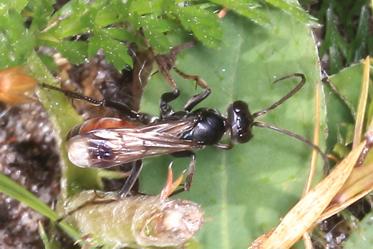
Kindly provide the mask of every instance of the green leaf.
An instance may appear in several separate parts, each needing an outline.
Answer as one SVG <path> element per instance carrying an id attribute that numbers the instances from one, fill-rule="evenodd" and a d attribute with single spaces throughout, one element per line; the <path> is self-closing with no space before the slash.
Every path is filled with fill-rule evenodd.
<path id="1" fill-rule="evenodd" d="M 252 21 L 260 25 L 264 26 L 268 26 L 270 22 L 268 17 L 262 7 L 263 7 L 260 1 L 255 1 L 249 0 L 251 1 L 243 0 L 211 0 L 211 2 L 215 3 L 228 8 L 228 9 L 233 11 L 240 15 L 241 15 L 248 18 Z"/>
<path id="2" fill-rule="evenodd" d="M 178 8 L 178 18 L 180 19 L 181 23 L 185 29 L 193 32 L 197 39 L 201 41 L 205 45 L 209 47 L 216 47 L 221 39 L 221 28 L 218 21 L 218 17 L 213 13 L 211 11 L 205 10 L 195 6 L 189 6 L 191 7 Z"/>
<path id="3" fill-rule="evenodd" d="M 200 46 L 187 50 L 178 59 L 178 68 L 187 73 L 198 75 L 207 81 L 213 93 L 197 107 L 206 107 L 215 108 L 225 115 L 228 104 L 240 99 L 248 103 L 252 112 L 261 110 L 278 100 L 294 87 L 298 80 L 287 80 L 272 84 L 276 78 L 298 72 L 306 74 L 307 81 L 303 89 L 285 103 L 261 119 L 300 134 L 308 138 L 312 138 L 314 109 L 314 96 L 315 84 L 320 81 L 320 71 L 318 58 L 311 30 L 306 25 L 296 21 L 290 16 L 278 10 L 268 9 L 265 13 L 267 18 L 275 25 L 271 31 L 235 15 L 229 15 L 222 19 L 222 33 L 223 37 L 220 48 L 210 49 Z M 206 222 L 198 238 L 202 248 L 244 248 L 258 236 L 274 227 L 300 196 L 306 179 L 311 151 L 309 147 L 293 139 L 271 131 L 253 127 L 254 138 L 248 143 L 236 145 L 231 151 L 225 151 L 210 147 L 197 152 L 197 167 L 190 192 L 177 196 L 177 198 L 187 198 L 201 204 L 205 210 Z M 174 168 L 179 173 L 188 166 L 189 160 L 176 159 L 172 157 L 166 156 L 144 160 L 144 170 L 141 176 L 142 191 L 146 193 L 158 193 L 165 181 L 167 166 L 171 160 L 175 161 Z M 154 114 L 159 113 L 158 100 L 162 93 L 170 90 L 164 79 L 158 75 L 148 84 L 142 103 L 142 110 Z M 180 110 L 185 102 L 193 95 L 201 91 L 198 87 L 195 91 L 194 83 L 175 77 L 182 95 L 172 103 L 176 110 Z"/>
<path id="4" fill-rule="evenodd" d="M 88 55 L 87 54 L 88 45 L 86 42 L 74 41 L 76 42 L 68 41 L 61 41 L 63 42 L 57 44 L 56 47 L 58 51 L 72 63 L 75 64 L 80 64 L 84 62 Z"/>
<path id="5" fill-rule="evenodd" d="M 55 32 L 58 36 L 60 39 L 68 37 L 75 35 L 82 34 L 88 32 L 93 29 L 94 18 L 92 14 L 88 10 L 84 11 L 78 15 L 70 17 L 62 21 L 61 22 Z"/>
<path id="6" fill-rule="evenodd" d="M 88 55 L 91 56 L 95 55 L 99 49 L 103 49 L 105 54 L 105 58 L 119 70 L 123 69 L 126 65 L 132 65 L 132 60 L 127 51 L 128 49 L 124 43 L 111 38 L 110 36 L 103 32 L 97 32 L 90 40 L 88 51 Z"/>
<path id="7" fill-rule="evenodd" d="M 163 11 L 162 7 L 164 0 L 151 0 L 153 1 L 145 0 L 134 0 L 136 1 L 131 1 L 131 3 L 129 11 L 138 15 L 151 14 L 159 14 Z"/>
<path id="8" fill-rule="evenodd" d="M 320 54 L 322 55 L 329 52 L 330 64 L 329 72 L 334 73 L 338 72 L 342 67 L 342 59 L 348 55 L 348 50 L 347 45 L 339 33 L 337 28 L 338 24 L 338 20 L 333 10 L 333 8 L 329 7 L 326 13 L 326 30 L 325 39 L 320 49 Z"/>
<path id="9" fill-rule="evenodd" d="M 38 1 L 31 1 L 31 2 L 28 6 L 32 14 L 32 20 L 30 28 L 31 31 L 38 32 L 44 28 L 47 24 L 50 17 L 54 10 L 53 8 L 53 4 L 55 4 L 55 0 L 40 0 Z"/>
<path id="10" fill-rule="evenodd" d="M 43 36 L 51 36 L 55 37 L 60 40 L 71 36 L 85 33 L 93 30 L 95 22 L 95 18 L 96 14 L 99 10 L 95 8 L 92 3 L 88 3 L 83 0 L 76 0 L 68 3 L 56 13 L 50 21 L 50 27 L 44 32 Z"/>
<path id="11" fill-rule="evenodd" d="M 122 20 L 122 13 L 126 13 L 128 12 L 127 8 L 129 7 L 125 5 L 120 1 L 110 1 L 107 5 L 103 6 L 97 6 L 100 8 L 95 17 L 95 24 L 96 28 L 105 27 L 112 24 L 116 23 Z"/>
<path id="12" fill-rule="evenodd" d="M 331 76 L 330 79 L 331 82 L 335 87 L 338 93 L 339 93 L 350 109 L 353 115 L 356 115 L 356 110 L 358 103 L 361 89 L 361 85 L 363 73 L 363 65 L 360 63 L 351 66 L 342 70 L 336 74 Z"/>
<path id="13" fill-rule="evenodd" d="M 0 17 L 0 41 L 1 39 L 0 48 L 0 68 L 3 68 L 23 64 L 31 53 L 33 49 L 35 42 L 33 37 L 24 26 L 24 21 L 22 16 L 12 10 L 7 14 Z"/>
<path id="14" fill-rule="evenodd" d="M 350 139 L 350 133 L 351 127 L 354 122 L 354 117 L 350 110 L 346 104 L 346 102 L 342 99 L 340 95 L 336 94 L 334 90 L 328 85 L 324 84 L 325 98 L 325 103 L 327 110 L 326 114 L 327 122 L 327 151 L 333 150 L 333 152 L 340 155 L 345 155 L 338 151 L 345 150 L 344 146 L 353 140 Z M 337 142 L 339 144 L 336 146 Z"/>
<path id="15" fill-rule="evenodd" d="M 266 0 L 266 2 L 282 10 L 291 15 L 295 18 L 304 23 L 310 24 L 311 25 L 316 24 L 317 19 L 309 15 L 305 10 L 301 8 L 297 1 L 281 0 Z"/>
<path id="16" fill-rule="evenodd" d="M 348 239 L 344 244 L 343 248 L 347 249 L 366 248 L 370 248 L 373 243 L 373 231 L 372 227 L 373 213 L 368 213 L 364 218 L 358 225 L 357 228 L 355 226 L 354 228 Z"/>
<path id="17" fill-rule="evenodd" d="M 352 51 L 351 55 L 354 55 L 349 58 L 349 61 L 357 61 L 365 56 L 366 56 L 368 49 L 368 43 L 369 39 L 372 39 L 371 35 L 369 35 L 369 29 L 371 17 L 367 6 L 363 6 L 361 9 L 358 28 L 357 29 L 355 38 L 352 44 L 351 43 Z"/>
<path id="18" fill-rule="evenodd" d="M 133 34 L 132 34 L 127 31 L 120 28 L 108 28 L 106 29 L 102 29 L 101 32 L 102 32 L 106 35 L 107 35 L 116 40 L 121 41 L 128 41 L 130 42 L 135 41 Z"/>
<path id="19" fill-rule="evenodd" d="M 169 20 L 159 17 L 153 15 L 150 15 L 137 18 L 138 22 L 138 29 L 142 29 L 147 40 L 157 53 L 164 53 L 168 51 L 171 46 L 171 44 L 167 37 L 165 33 L 178 28 L 174 23 Z"/>
<path id="20" fill-rule="evenodd" d="M 344 67 L 357 62 L 368 54 L 372 54 L 373 44 L 373 36 L 369 35 L 369 28 L 371 21 L 371 16 L 367 4 L 367 0 L 357 0 L 355 1 L 350 0 L 346 1 L 323 1 L 318 11 L 316 12 L 321 20 L 325 19 L 325 37 L 320 49 L 320 56 L 325 58 L 327 53 L 328 57 L 328 73 L 336 73 Z M 351 22 L 351 20 L 356 20 L 355 22 Z"/>
<path id="21" fill-rule="evenodd" d="M 350 66 L 329 77 L 329 80 L 332 85 L 332 88 L 326 85 L 325 84 L 326 97 L 328 133 L 328 148 L 332 148 L 336 143 L 340 143 L 341 145 L 345 146 L 352 142 L 354 129 L 355 117 L 360 96 L 363 73 L 363 64 L 359 63 Z M 367 110 L 366 122 L 369 122 L 372 114 L 373 106 L 368 103 L 367 106 Z M 373 91 L 371 87 L 368 93 L 368 97 L 372 97 Z"/>
<path id="22" fill-rule="evenodd" d="M 7 11 L 11 10 L 15 10 L 18 13 L 20 13 L 25 7 L 28 4 L 29 0 L 11 0 L 13 1 L 5 0 L 0 0 L 0 16 L 4 15 Z"/>

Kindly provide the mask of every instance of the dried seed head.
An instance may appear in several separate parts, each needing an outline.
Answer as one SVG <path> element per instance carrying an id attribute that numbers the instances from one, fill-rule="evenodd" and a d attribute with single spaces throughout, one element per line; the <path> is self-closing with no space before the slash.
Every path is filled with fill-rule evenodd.
<path id="1" fill-rule="evenodd" d="M 36 85 L 37 81 L 26 73 L 23 68 L 19 67 L 11 67 L 13 68 L 8 68 L 0 71 L 0 101 L 1 101 L 7 104 L 11 105 L 24 104 L 33 100 L 28 96 L 34 89 Z"/>
<path id="2" fill-rule="evenodd" d="M 187 200 L 179 200 L 163 199 L 158 196 L 149 196 L 145 195 L 131 196 L 120 199 L 115 199 L 112 193 L 105 192 L 83 191 L 67 202 L 64 208 L 66 212 L 70 214 L 69 218 L 85 236 L 88 234 L 105 244 L 113 245 L 117 248 L 128 247 L 134 248 L 155 247 L 179 247 L 192 238 L 195 233 L 199 230 L 203 223 L 203 209 L 197 204 Z"/>
<path id="3" fill-rule="evenodd" d="M 185 200 L 168 200 L 157 203 L 154 203 L 150 209 L 145 207 L 137 210 L 134 216 L 132 227 L 134 234 L 138 243 L 145 246 L 157 246 L 161 247 L 170 246 L 177 246 L 182 244 L 192 238 L 195 233 L 199 230 L 203 223 L 203 211 L 198 204 Z"/>

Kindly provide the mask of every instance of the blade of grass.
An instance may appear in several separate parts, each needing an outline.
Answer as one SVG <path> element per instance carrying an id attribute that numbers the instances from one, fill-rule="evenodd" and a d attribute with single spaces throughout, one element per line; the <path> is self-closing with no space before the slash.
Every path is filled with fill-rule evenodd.
<path id="1" fill-rule="evenodd" d="M 370 59 L 368 55 L 364 61 L 363 79 L 362 77 L 362 79 L 360 96 L 357 111 L 355 126 L 353 142 L 352 148 L 354 148 L 360 143 L 361 139 L 364 121 L 365 113 L 367 102 L 369 88 L 370 66 Z"/>
<path id="2" fill-rule="evenodd" d="M 60 245 L 56 242 L 58 241 L 51 240 L 48 238 L 48 234 L 46 232 L 42 223 L 42 222 L 39 221 L 38 224 L 38 229 L 40 237 L 42 240 L 44 247 L 44 249 L 60 249 Z"/>
<path id="3" fill-rule="evenodd" d="M 40 200 L 34 195 L 26 189 L 17 183 L 6 176 L 0 173 L 0 192 L 1 192 L 19 201 L 49 219 L 54 223 L 59 217 L 57 213 L 53 211 L 53 210 Z M 75 230 L 72 226 L 64 222 L 59 222 L 58 224 L 64 232 L 66 232 L 69 236 L 75 240 L 77 240 L 81 237 L 79 232 Z"/>
<path id="4" fill-rule="evenodd" d="M 320 142 L 320 131 L 321 117 L 320 113 L 321 107 L 321 83 L 319 82 L 315 87 L 315 103 L 314 101 L 315 108 L 315 112 L 313 138 L 313 144 L 317 145 L 318 146 Z M 304 195 L 309 192 L 310 189 L 312 184 L 312 181 L 315 175 L 316 171 L 318 152 L 315 150 L 313 150 L 311 159 L 310 170 L 306 184 L 304 191 Z"/>
<path id="5" fill-rule="evenodd" d="M 285 248 L 289 248 L 309 229 L 314 225 L 318 218 L 327 207 L 333 198 L 343 185 L 350 174 L 366 145 L 366 140 L 359 145 L 359 146 L 352 150 L 346 158 L 322 181 L 303 197 L 287 214 L 267 239 L 260 244 L 257 248 L 270 249 Z"/>
<path id="6" fill-rule="evenodd" d="M 371 178 L 371 174 L 372 164 L 368 164 L 354 169 L 348 179 L 340 190 L 334 198 L 331 204 L 323 213 L 318 220 L 321 221 L 339 212 L 366 195 L 373 189 L 373 186 Z M 367 102 L 369 88 L 370 74 L 370 58 L 368 55 L 364 61 L 363 76 L 361 86 L 360 96 L 358 104 L 356 118 L 354 134 L 353 141 L 353 149 L 361 140 L 362 132 L 363 128 Z M 373 126 L 373 121 L 371 121 L 367 130 L 371 130 Z"/>
<path id="7" fill-rule="evenodd" d="M 315 103 L 314 101 L 315 109 L 314 127 L 313 136 L 313 144 L 319 146 L 320 140 L 320 133 L 321 117 L 320 113 L 321 107 L 321 82 L 318 82 L 315 87 Z M 307 194 L 310 191 L 314 177 L 316 172 L 317 162 L 318 152 L 315 150 L 313 150 L 310 165 L 310 169 L 309 173 L 303 194 L 303 196 Z M 308 232 L 304 234 L 303 233 L 303 238 L 305 249 L 309 249 L 313 248 L 311 238 Z"/>
<path id="8" fill-rule="evenodd" d="M 355 141 L 358 143 L 344 160 L 336 166 L 332 172 L 314 188 L 305 195 L 288 213 L 271 234 L 268 239 L 262 242 L 257 248 L 289 248 L 306 232 L 318 221 L 320 220 L 320 216 L 324 219 L 350 205 L 352 202 L 357 200 L 357 196 L 349 197 L 351 199 L 344 203 L 331 205 L 330 204 L 345 185 L 362 153 L 366 148 L 367 141 L 360 143 L 361 138 Z M 361 134 L 362 126 L 365 110 L 369 79 L 369 57 L 365 60 L 364 77 L 360 96 L 356 122 L 355 126 L 361 125 L 360 131 L 354 134 Z M 371 181 L 365 181 L 360 185 L 368 189 L 372 188 Z M 372 129 L 372 122 L 370 123 L 367 134 Z M 363 196 L 358 195 L 359 199 Z M 366 194 L 368 192 L 362 191 Z"/>
<path id="9" fill-rule="evenodd" d="M 329 206 L 322 214 L 317 221 L 320 222 L 340 212 L 358 200 L 364 197 L 373 191 L 373 182 L 372 178 L 373 174 L 371 173 L 366 175 L 362 178 L 355 182 L 356 187 L 351 186 L 346 190 L 337 195 L 335 199 L 338 201 L 341 200 L 341 202 L 334 203 Z M 358 169 L 366 169 L 369 167 L 370 172 L 373 167 L 370 165 L 368 166 L 358 167 Z"/>

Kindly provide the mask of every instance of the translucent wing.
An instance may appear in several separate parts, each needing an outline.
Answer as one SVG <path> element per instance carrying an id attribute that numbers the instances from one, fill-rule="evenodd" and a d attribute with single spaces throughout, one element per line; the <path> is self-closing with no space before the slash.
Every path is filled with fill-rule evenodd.
<path id="1" fill-rule="evenodd" d="M 188 120 L 172 121 L 135 128 L 97 129 L 81 135 L 76 135 L 69 140 L 68 149 L 68 155 L 71 162 L 80 167 L 91 167 L 106 168 L 115 166 L 147 157 L 184 151 L 202 148 L 202 146 L 190 140 L 185 140 L 180 138 L 182 134 L 191 130 L 194 126 L 194 121 L 190 119 Z"/>

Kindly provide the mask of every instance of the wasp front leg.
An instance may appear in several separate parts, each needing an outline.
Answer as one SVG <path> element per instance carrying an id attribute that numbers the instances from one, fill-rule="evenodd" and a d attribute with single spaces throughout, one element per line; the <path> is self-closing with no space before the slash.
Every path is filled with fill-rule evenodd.
<path id="1" fill-rule="evenodd" d="M 201 88 L 205 89 L 209 89 L 207 82 L 197 75 L 194 75 L 188 74 L 175 67 L 174 68 L 174 69 L 179 75 L 185 79 L 190 80 L 196 81 L 195 82 L 197 86 L 198 84 Z"/>
<path id="2" fill-rule="evenodd" d="M 163 94 L 162 93 L 160 104 L 160 115 L 161 119 L 163 119 L 172 116 L 172 115 L 174 112 L 170 104 L 169 103 L 176 99 L 180 94 L 180 91 L 176 88 L 171 92 L 167 92 Z"/>
<path id="3" fill-rule="evenodd" d="M 189 112 L 197 105 L 209 96 L 211 92 L 211 89 L 207 88 L 204 91 L 198 94 L 191 97 L 184 106 L 184 110 L 188 112 Z"/>
<path id="4" fill-rule="evenodd" d="M 174 113 L 173 109 L 169 103 L 174 100 L 180 95 L 180 91 L 177 89 L 173 90 L 175 91 L 164 93 L 161 97 L 160 109 L 160 113 L 161 119 L 164 119 L 169 117 L 173 115 Z M 189 112 L 197 105 L 205 99 L 210 95 L 211 91 L 208 87 L 207 89 L 206 89 L 202 92 L 198 94 L 191 97 L 184 106 L 184 111 Z"/>

